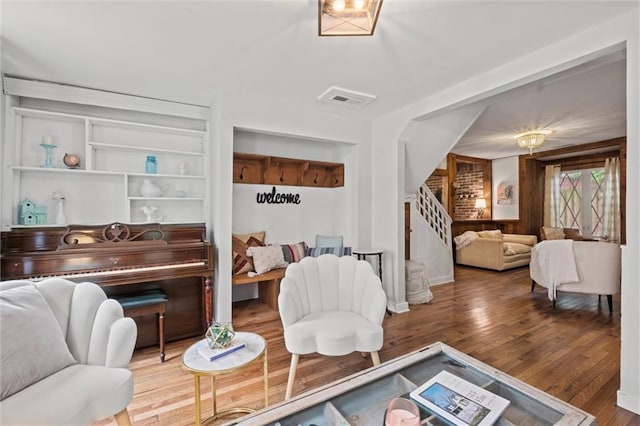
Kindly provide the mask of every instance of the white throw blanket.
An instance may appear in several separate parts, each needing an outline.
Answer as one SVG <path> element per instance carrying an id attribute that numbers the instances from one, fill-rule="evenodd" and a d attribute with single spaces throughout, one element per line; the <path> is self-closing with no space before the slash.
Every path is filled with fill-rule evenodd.
<path id="1" fill-rule="evenodd" d="M 563 239 L 559 240 L 546 240 L 542 241 L 536 245 L 536 250 L 538 254 L 538 260 L 547 286 L 549 300 L 556 300 L 556 289 L 559 284 L 575 282 L 579 281 L 573 248 L 573 240 L 569 239 Z"/>
<path id="2" fill-rule="evenodd" d="M 459 250 L 469 245 L 480 236 L 474 231 L 465 231 L 464 233 L 455 237 L 454 240 L 456 244 L 456 250 Z"/>

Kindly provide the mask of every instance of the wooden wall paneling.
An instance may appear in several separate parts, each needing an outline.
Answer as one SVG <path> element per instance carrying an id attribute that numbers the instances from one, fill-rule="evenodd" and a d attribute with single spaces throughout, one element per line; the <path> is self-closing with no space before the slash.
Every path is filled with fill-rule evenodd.
<path id="1" fill-rule="evenodd" d="M 483 198 L 485 199 L 487 207 L 484 210 L 483 214 L 482 219 L 492 219 L 492 161 L 487 159 L 484 165 L 484 169 L 483 192 Z"/>
<path id="2" fill-rule="evenodd" d="M 620 150 L 619 154 L 620 162 L 620 199 L 621 221 L 621 244 L 626 244 L 626 180 L 627 160 L 626 137 L 625 141 L 620 143 Z"/>
<path id="3" fill-rule="evenodd" d="M 447 195 L 447 211 L 449 215 L 452 219 L 455 218 L 455 200 L 456 192 L 454 186 L 456 179 L 456 155 L 451 153 L 447 155 L 447 168 L 448 182 L 447 186 L 451 189 Z M 444 197 L 444 190 L 443 195 Z"/>

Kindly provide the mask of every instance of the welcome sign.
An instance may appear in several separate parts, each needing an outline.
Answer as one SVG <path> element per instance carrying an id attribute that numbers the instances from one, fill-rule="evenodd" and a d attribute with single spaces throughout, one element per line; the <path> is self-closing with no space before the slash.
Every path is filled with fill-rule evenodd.
<path id="1" fill-rule="evenodd" d="M 271 192 L 257 193 L 256 200 L 258 204 L 301 204 L 300 194 L 288 193 L 278 193 L 276 188 L 277 187 L 273 186 Z"/>

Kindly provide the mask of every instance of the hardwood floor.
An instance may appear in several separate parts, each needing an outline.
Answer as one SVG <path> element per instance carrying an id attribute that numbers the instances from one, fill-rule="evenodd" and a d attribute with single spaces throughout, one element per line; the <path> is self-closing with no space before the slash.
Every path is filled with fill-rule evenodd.
<path id="1" fill-rule="evenodd" d="M 615 405 L 617 391 L 619 387 L 620 345 L 620 296 L 614 297 L 614 313 L 610 316 L 605 297 L 600 307 L 596 296 L 561 294 L 554 311 L 544 289 L 538 286 L 532 295 L 527 267 L 499 273 L 466 267 L 456 267 L 456 283 L 431 287 L 435 298 L 430 304 L 413 305 L 409 313 L 388 315 L 384 320 L 385 342 L 380 354 L 382 362 L 437 341 L 441 341 L 596 416 L 599 425 L 640 425 L 640 417 Z M 194 420 L 193 378 L 181 369 L 181 353 L 198 338 L 168 343 L 166 350 L 166 362 L 160 365 L 157 348 L 148 348 L 135 352 L 131 365 L 135 379 L 135 396 L 128 409 L 134 425 L 190 425 Z M 268 344 L 270 404 L 283 400 L 291 355 L 284 348 L 281 324 L 277 313 L 254 301 L 234 304 L 234 329 L 259 333 L 267 339 Z M 293 395 L 370 367 L 370 359 L 356 353 L 342 357 L 301 356 Z M 262 408 L 261 365 L 220 378 L 218 382 L 218 409 L 235 406 Z M 209 381 L 203 381 L 203 415 L 208 416 L 211 401 Z M 99 424 L 113 424 L 111 418 Z"/>

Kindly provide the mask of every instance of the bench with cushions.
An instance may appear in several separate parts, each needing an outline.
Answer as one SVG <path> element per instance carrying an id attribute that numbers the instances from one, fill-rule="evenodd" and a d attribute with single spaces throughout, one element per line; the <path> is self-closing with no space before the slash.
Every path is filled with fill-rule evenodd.
<path id="1" fill-rule="evenodd" d="M 498 230 L 492 231 L 467 231 L 454 239 L 456 244 L 456 264 L 472 266 L 500 271 L 517 267 L 529 265 L 531 257 L 531 249 L 537 242 L 537 236 L 520 234 L 503 234 Z"/>
<path id="2" fill-rule="evenodd" d="M 293 244 L 277 244 L 265 245 L 265 231 L 246 234 L 232 234 L 233 259 L 234 258 L 232 285 L 258 284 L 258 299 L 274 310 L 278 310 L 278 298 L 281 279 L 285 276 L 286 269 L 289 264 L 298 262 L 307 256 L 317 257 L 323 254 L 351 255 L 351 247 L 343 247 L 343 240 L 341 236 L 316 236 L 316 247 L 308 247 L 304 241 Z"/>

